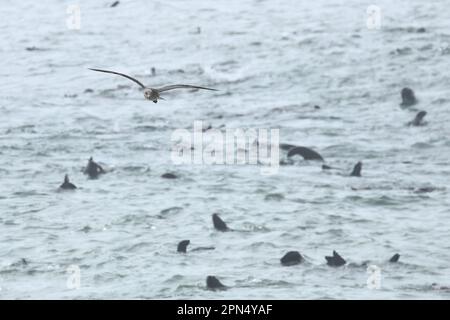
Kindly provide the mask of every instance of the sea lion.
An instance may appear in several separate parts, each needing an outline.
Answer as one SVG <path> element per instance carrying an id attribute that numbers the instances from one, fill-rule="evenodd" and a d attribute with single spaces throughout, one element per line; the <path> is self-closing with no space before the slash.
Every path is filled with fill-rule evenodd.
<path id="1" fill-rule="evenodd" d="M 428 193 L 438 190 L 438 188 L 432 187 L 422 187 L 420 188 L 414 189 L 414 191 L 413 192 L 417 194 Z"/>
<path id="2" fill-rule="evenodd" d="M 223 232 L 227 231 L 231 231 L 230 230 L 226 224 L 218 215 L 219 214 L 214 213 L 212 216 L 214 228 L 218 230 Z"/>
<path id="3" fill-rule="evenodd" d="M 69 181 L 69 178 L 67 174 L 66 173 L 63 184 L 59 187 L 62 189 L 69 190 L 77 189 L 77 187 Z"/>
<path id="4" fill-rule="evenodd" d="M 363 162 L 358 162 L 358 163 L 354 165 L 352 172 L 351 171 L 350 176 L 359 177 L 361 177 L 362 163 Z M 334 167 L 324 164 L 323 164 L 321 168 L 325 171 L 330 170 L 335 170 L 342 171 L 338 173 L 341 175 L 347 176 L 348 174 L 349 173 L 345 173 L 343 169 Z"/>
<path id="5" fill-rule="evenodd" d="M 226 286 L 219 281 L 215 276 L 207 276 L 206 283 L 208 289 L 224 289 L 228 287 Z"/>
<path id="6" fill-rule="evenodd" d="M 327 260 L 327 264 L 330 266 L 334 266 L 338 267 L 346 264 L 346 261 L 335 251 L 333 251 L 333 256 L 326 256 L 325 259 Z"/>
<path id="7" fill-rule="evenodd" d="M 423 122 L 423 118 L 427 115 L 427 112 L 425 111 L 421 111 L 417 113 L 416 117 L 412 121 L 408 122 L 408 126 L 422 126 L 426 124 L 427 123 Z"/>
<path id="8" fill-rule="evenodd" d="M 290 266 L 299 264 L 303 261 L 303 257 L 301 255 L 298 251 L 290 251 L 284 255 L 280 260 L 280 261 L 283 266 Z"/>
<path id="9" fill-rule="evenodd" d="M 402 102 L 400 105 L 403 107 L 408 107 L 413 105 L 417 103 L 417 99 L 416 98 L 413 90 L 409 88 L 406 87 L 401 90 L 401 94 Z"/>
<path id="10" fill-rule="evenodd" d="M 443 286 L 436 283 L 432 283 L 431 288 L 433 290 L 437 290 L 450 291 L 450 286 Z"/>
<path id="11" fill-rule="evenodd" d="M 190 243 L 190 240 L 184 240 L 180 242 L 179 243 L 177 247 L 177 252 L 184 253 L 188 252 L 187 251 L 187 247 Z M 198 247 L 191 250 L 192 251 L 210 250 L 214 250 L 216 248 L 214 247 Z"/>
<path id="12" fill-rule="evenodd" d="M 87 165 L 83 172 L 83 173 L 88 175 L 90 179 L 97 179 L 100 174 L 104 174 L 105 172 L 103 168 L 98 164 L 94 161 L 93 162 L 93 157 L 90 157 Z"/>
<path id="13" fill-rule="evenodd" d="M 393 255 L 389 260 L 389 262 L 394 263 L 398 262 L 400 257 L 401 256 L 397 253 Z"/>
<path id="14" fill-rule="evenodd" d="M 317 160 L 324 161 L 323 157 L 320 154 L 313 150 L 306 147 L 298 146 L 293 148 L 289 149 L 287 156 L 291 157 L 295 155 L 300 155 L 306 160 Z"/>
<path id="15" fill-rule="evenodd" d="M 362 162 L 358 162 L 354 167 L 352 172 L 351 172 L 350 176 L 359 177 L 361 177 Z"/>
<path id="16" fill-rule="evenodd" d="M 180 242 L 179 243 L 177 247 L 177 252 L 184 253 L 186 253 L 187 246 L 190 244 L 190 240 L 184 240 Z"/>

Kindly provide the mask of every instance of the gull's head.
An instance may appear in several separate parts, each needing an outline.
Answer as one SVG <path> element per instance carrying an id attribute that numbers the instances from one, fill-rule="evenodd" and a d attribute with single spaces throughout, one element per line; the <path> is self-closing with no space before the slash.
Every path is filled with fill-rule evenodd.
<path id="1" fill-rule="evenodd" d="M 145 89 L 144 92 L 144 97 L 149 100 L 150 100 L 151 96 L 151 89 Z"/>

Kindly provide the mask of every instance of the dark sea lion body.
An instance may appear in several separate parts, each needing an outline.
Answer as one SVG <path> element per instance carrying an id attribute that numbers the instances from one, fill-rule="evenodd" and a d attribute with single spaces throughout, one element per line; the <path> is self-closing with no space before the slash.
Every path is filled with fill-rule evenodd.
<path id="1" fill-rule="evenodd" d="M 398 262 L 400 257 L 401 256 L 397 253 L 395 254 L 390 258 L 389 262 L 394 263 Z"/>
<path id="2" fill-rule="evenodd" d="M 214 213 L 212 216 L 214 228 L 218 230 L 223 232 L 227 231 L 231 231 L 230 230 L 226 224 L 218 215 L 219 214 Z"/>
<path id="3" fill-rule="evenodd" d="M 63 184 L 59 187 L 62 189 L 67 190 L 73 190 L 78 188 L 68 180 L 70 179 L 69 178 L 67 174 L 66 173 Z"/>
<path id="4" fill-rule="evenodd" d="M 302 156 L 305 160 L 317 160 L 324 161 L 323 157 L 320 154 L 313 150 L 306 147 L 298 146 L 295 147 L 290 149 L 289 150 L 287 156 L 290 157 L 295 156 L 293 155 L 298 155 Z"/>
<path id="5" fill-rule="evenodd" d="M 190 240 L 184 240 L 180 242 L 179 243 L 177 247 L 177 252 L 184 253 L 186 253 L 187 246 L 190 244 Z"/>
<path id="6" fill-rule="evenodd" d="M 351 172 L 350 176 L 359 177 L 361 177 L 362 162 L 358 162 L 354 167 L 352 172 Z"/>
<path id="7" fill-rule="evenodd" d="M 414 189 L 414 191 L 413 192 L 417 194 L 426 193 L 434 192 L 434 191 L 438 190 L 437 188 L 433 187 L 422 187 L 420 188 Z"/>
<path id="8" fill-rule="evenodd" d="M 184 240 L 179 242 L 177 248 L 177 252 L 182 253 L 186 253 L 187 251 L 187 247 L 190 243 L 190 240 Z M 214 247 L 198 247 L 191 250 L 192 251 L 200 251 L 209 250 L 213 250 L 216 248 Z"/>
<path id="9" fill-rule="evenodd" d="M 214 276 L 208 276 L 206 280 L 206 284 L 208 289 L 224 289 L 228 287 L 224 285 Z"/>
<path id="10" fill-rule="evenodd" d="M 427 112 L 425 111 L 419 111 L 416 116 L 413 120 L 408 123 L 409 126 L 421 126 L 426 124 L 423 122 L 423 118 L 427 115 Z"/>
<path id="11" fill-rule="evenodd" d="M 290 266 L 299 264 L 303 261 L 303 257 L 301 255 L 298 251 L 290 251 L 284 255 L 280 260 L 280 261 L 283 266 Z"/>
<path id="12" fill-rule="evenodd" d="M 327 264 L 330 266 L 335 266 L 337 267 L 342 266 L 346 264 L 346 261 L 335 251 L 333 251 L 333 256 L 326 256 L 325 259 L 327 260 Z"/>
<path id="13" fill-rule="evenodd" d="M 104 174 L 105 172 L 103 168 L 94 161 L 92 157 L 91 156 L 86 167 L 84 171 L 84 174 L 86 174 L 92 179 L 97 179 L 100 174 Z"/>
<path id="14" fill-rule="evenodd" d="M 417 103 L 417 99 L 416 98 L 413 90 L 409 88 L 404 88 L 401 90 L 401 94 L 402 102 L 400 105 L 403 107 L 408 107 L 413 105 Z"/>

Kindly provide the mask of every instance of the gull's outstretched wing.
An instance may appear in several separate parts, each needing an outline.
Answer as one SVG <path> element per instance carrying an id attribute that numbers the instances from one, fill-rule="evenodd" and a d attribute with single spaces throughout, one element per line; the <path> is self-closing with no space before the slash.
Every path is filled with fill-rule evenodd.
<path id="1" fill-rule="evenodd" d="M 136 79 L 124 74 L 112 71 L 104 70 L 99 69 L 89 68 L 91 70 L 101 72 L 114 74 L 122 76 L 129 79 L 133 81 L 143 88 L 145 89 L 145 87 L 141 82 Z"/>
<path id="2" fill-rule="evenodd" d="M 219 91 L 216 89 L 209 88 L 198 86 L 188 85 L 178 84 L 176 85 L 170 85 L 155 89 L 158 90 L 156 91 L 162 92 L 170 90 L 183 88 L 192 89 L 202 89 L 206 90 Z"/>

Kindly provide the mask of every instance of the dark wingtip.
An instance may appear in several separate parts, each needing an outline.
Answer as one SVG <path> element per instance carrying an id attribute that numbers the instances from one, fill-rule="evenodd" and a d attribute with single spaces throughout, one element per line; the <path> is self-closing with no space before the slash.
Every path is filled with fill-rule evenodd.
<path id="1" fill-rule="evenodd" d="M 213 91 L 220 91 L 220 90 L 212 88 L 204 87 L 199 87 L 197 88 L 193 88 L 198 90 L 199 89 L 201 89 Z"/>
<path id="2" fill-rule="evenodd" d="M 98 72 L 102 72 L 104 71 L 99 69 L 93 68 L 88 68 L 89 70 Z"/>

